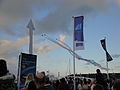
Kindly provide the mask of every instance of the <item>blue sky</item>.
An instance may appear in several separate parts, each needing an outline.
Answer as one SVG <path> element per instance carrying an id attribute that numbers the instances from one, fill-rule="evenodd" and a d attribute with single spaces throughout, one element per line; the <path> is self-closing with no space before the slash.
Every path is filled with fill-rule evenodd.
<path id="1" fill-rule="evenodd" d="M 26 27 L 30 19 L 32 19 L 35 26 L 34 37 L 34 54 L 38 55 L 37 66 L 37 70 L 40 71 L 50 71 L 50 73 L 57 75 L 58 71 L 62 75 L 66 75 L 68 72 L 68 68 L 69 60 L 70 58 L 71 66 L 71 73 L 73 73 L 72 67 L 73 65 L 72 57 L 69 52 L 53 43 L 49 41 L 40 36 L 44 33 L 46 33 L 50 38 L 55 39 L 57 38 L 62 40 L 70 46 L 72 47 L 72 31 L 73 27 L 72 22 L 72 16 L 74 16 L 83 15 L 85 19 L 84 20 L 84 30 L 85 46 L 85 50 L 76 51 L 76 53 L 83 57 L 84 58 L 92 59 L 99 63 L 100 64 L 105 67 L 105 53 L 102 48 L 100 42 L 100 40 L 106 37 L 107 48 L 109 52 L 112 56 L 117 55 L 119 56 L 115 58 L 114 56 L 113 61 L 109 62 L 110 72 L 119 72 L 119 66 L 120 52 L 119 48 L 120 44 L 119 42 L 120 26 L 119 20 L 120 22 L 120 0 L 65 0 L 30 0 L 22 0 L 18 1 L 14 0 L 7 0 L 5 1 L 1 0 L 0 3 L 0 37 L 1 35 L 0 42 L 0 58 L 5 58 L 8 63 L 9 70 L 13 73 L 17 73 L 18 55 L 19 57 L 20 52 L 23 52 L 28 53 L 28 30 Z M 90 64 L 86 64 L 86 62 L 82 61 L 76 59 L 76 73 L 95 73 L 96 67 Z M 102 72 L 106 72 L 103 69 Z"/>

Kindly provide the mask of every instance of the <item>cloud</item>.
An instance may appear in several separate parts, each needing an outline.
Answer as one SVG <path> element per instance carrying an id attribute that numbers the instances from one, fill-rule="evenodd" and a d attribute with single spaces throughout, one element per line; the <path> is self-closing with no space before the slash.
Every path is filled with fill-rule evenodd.
<path id="1" fill-rule="evenodd" d="M 120 66 L 116 66 L 113 68 L 118 69 L 120 68 Z"/>
<path id="2" fill-rule="evenodd" d="M 115 0 L 118 5 L 120 6 L 120 0 Z"/>
<path id="3" fill-rule="evenodd" d="M 39 44 L 35 45 L 35 52 L 41 53 L 40 54 L 41 56 L 41 54 L 46 56 L 48 52 L 55 49 L 59 48 L 61 47 L 56 44 L 48 44 L 48 40 L 47 43 L 41 44 Z M 60 34 L 59 38 L 60 36 L 60 41 L 64 42 L 66 37 L 64 34 Z"/>
<path id="4" fill-rule="evenodd" d="M 120 56 L 120 54 L 115 54 L 111 56 L 114 58 L 119 58 Z"/>
<path id="5" fill-rule="evenodd" d="M 40 21 L 38 21 L 37 29 L 38 28 L 40 28 L 37 33 L 40 32 L 46 33 L 47 32 L 51 33 L 56 32 L 68 32 L 68 27 L 70 26 L 70 22 L 72 22 L 71 19 L 72 21 L 72 16 L 77 15 L 85 15 L 93 12 L 97 12 L 105 10 L 107 7 L 107 0 L 60 0 L 62 1 L 58 3 L 61 3 L 56 7 L 58 8 L 53 11 L 55 12 L 50 12 L 47 16 Z M 40 31 L 40 30 L 44 30 L 45 31 Z"/>
<path id="6" fill-rule="evenodd" d="M 19 51 L 27 42 L 28 44 L 27 40 L 28 42 L 28 37 L 23 37 L 25 38 L 21 38 L 15 41 L 5 40 L 0 40 L 0 50 L 1 48 L 0 52 L 0 56 L 3 57 L 8 57 L 12 55 L 13 56 L 19 53 Z"/>
<path id="7" fill-rule="evenodd" d="M 64 42 L 66 37 L 65 34 L 60 34 L 60 41 Z"/>
<path id="8" fill-rule="evenodd" d="M 10 73 L 12 73 L 16 75 L 17 77 L 18 69 L 18 62 L 19 58 L 17 57 L 10 57 L 8 58 L 8 57 L 4 59 L 7 61 L 7 67 Z"/>
<path id="9" fill-rule="evenodd" d="M 103 11 L 107 8 L 108 4 L 107 0 L 1 0 L 0 7 L 0 29 L 4 31 L 4 33 L 7 33 L 13 35 L 17 35 L 21 33 L 23 34 L 25 32 L 22 32 L 18 33 L 14 27 L 18 27 L 17 29 L 22 31 L 23 30 L 22 28 L 27 26 L 25 24 L 30 20 L 28 19 L 33 18 L 35 23 L 36 29 L 36 34 L 40 34 L 44 32 L 46 33 L 46 32 L 50 33 L 55 32 L 67 32 L 69 28 L 68 28 L 71 22 L 71 17 L 74 15 L 84 15 L 88 14 L 92 12 L 96 12 Z"/>

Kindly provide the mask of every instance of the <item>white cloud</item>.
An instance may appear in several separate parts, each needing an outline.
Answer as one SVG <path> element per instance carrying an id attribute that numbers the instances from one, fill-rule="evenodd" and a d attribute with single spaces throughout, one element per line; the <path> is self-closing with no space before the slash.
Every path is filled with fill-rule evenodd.
<path id="1" fill-rule="evenodd" d="M 47 55 L 47 51 L 48 52 L 55 49 L 59 48 L 61 47 L 56 44 L 48 44 L 48 40 L 47 42 L 43 44 L 39 44 L 35 45 L 35 52 L 41 53 L 40 54 L 41 56 L 41 54 L 46 56 Z M 66 37 L 64 34 L 60 34 L 60 36 L 59 36 L 61 41 L 64 42 Z"/>
<path id="2" fill-rule="evenodd" d="M 24 38 L 19 39 L 15 41 L 5 40 L 0 40 L 0 50 L 1 48 L 0 52 L 0 56 L 3 56 L 1 57 L 6 56 L 13 55 L 19 52 L 20 49 L 27 43 L 28 43 L 27 40 L 28 42 L 28 37 L 24 37 Z"/>

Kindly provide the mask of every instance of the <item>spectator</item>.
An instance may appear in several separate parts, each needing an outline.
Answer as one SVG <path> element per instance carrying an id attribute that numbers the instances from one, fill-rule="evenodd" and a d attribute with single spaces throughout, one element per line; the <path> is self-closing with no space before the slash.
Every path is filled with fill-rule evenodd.
<path id="1" fill-rule="evenodd" d="M 83 82 L 82 88 L 84 88 L 81 90 L 90 90 L 90 87 L 89 87 L 86 79 L 84 77 Z"/>
<path id="2" fill-rule="evenodd" d="M 72 78 L 70 76 L 68 80 L 69 89 L 72 90 L 73 90 L 74 87 Z"/>
<path id="3" fill-rule="evenodd" d="M 5 60 L 1 59 L 0 60 L 0 90 L 15 90 L 15 85 L 14 81 L 15 79 L 15 75 L 14 75 L 10 73 L 9 72 L 7 69 L 7 65 Z"/>
<path id="4" fill-rule="evenodd" d="M 92 90 L 104 90 L 103 86 L 99 84 L 96 84 L 93 88 Z"/>
<path id="5" fill-rule="evenodd" d="M 92 83 L 91 88 L 91 90 L 93 90 L 93 88 L 96 84 L 96 83 L 95 79 Z"/>
<path id="6" fill-rule="evenodd" d="M 56 80 L 54 86 L 56 89 L 57 90 L 60 83 L 59 80 Z"/>
<path id="7" fill-rule="evenodd" d="M 88 81 L 88 86 L 91 87 L 91 83 L 92 85 L 91 80 L 92 79 L 88 79 L 87 83 Z"/>
<path id="8" fill-rule="evenodd" d="M 9 72 L 7 69 L 7 65 L 5 60 L 1 59 L 0 60 L 0 77 L 4 76 L 5 75 Z"/>
<path id="9" fill-rule="evenodd" d="M 60 78 L 60 83 L 58 87 L 58 90 L 70 90 L 68 85 L 65 79 L 66 78 L 62 78 L 61 80 Z"/>
<path id="10" fill-rule="evenodd" d="M 83 80 L 79 79 L 78 86 L 77 85 L 78 90 L 82 90 L 82 81 Z"/>
<path id="11" fill-rule="evenodd" d="M 112 88 L 114 89 L 112 90 L 120 90 L 120 80 L 116 80 Z"/>
<path id="12" fill-rule="evenodd" d="M 97 72 L 96 77 L 96 83 L 102 85 L 103 86 L 105 90 L 108 90 L 107 86 L 108 88 L 107 83 L 105 79 L 105 78 L 99 69 L 97 69 L 96 72 Z"/>
<path id="13" fill-rule="evenodd" d="M 34 82 L 34 75 L 31 73 L 30 72 L 27 76 L 25 84 L 25 88 L 27 88 L 27 90 L 36 90 L 36 86 Z"/>
<path id="14" fill-rule="evenodd" d="M 34 75 L 33 74 L 29 74 L 28 79 L 29 77 L 28 83 L 29 81 L 28 85 L 27 90 L 36 90 L 36 87 L 34 79 Z"/>
<path id="15" fill-rule="evenodd" d="M 51 84 L 50 86 L 49 79 L 49 78 L 45 76 L 45 73 L 44 75 L 41 71 L 41 73 L 38 73 L 35 78 L 35 82 L 37 87 L 37 90 L 55 90 L 53 86 Z"/>

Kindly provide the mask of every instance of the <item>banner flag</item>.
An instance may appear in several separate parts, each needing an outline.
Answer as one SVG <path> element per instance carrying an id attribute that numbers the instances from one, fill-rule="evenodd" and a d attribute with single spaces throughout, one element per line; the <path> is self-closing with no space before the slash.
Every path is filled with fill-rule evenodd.
<path id="1" fill-rule="evenodd" d="M 106 51 L 107 61 L 112 61 L 113 60 L 110 54 Z"/>
<path id="2" fill-rule="evenodd" d="M 107 51 L 106 48 L 106 44 L 105 39 L 100 40 L 101 42 L 101 44 L 104 50 Z"/>
<path id="3" fill-rule="evenodd" d="M 107 62 L 108 61 L 112 61 L 113 60 L 109 53 L 108 52 L 106 48 L 106 43 L 105 39 L 100 40 L 101 42 L 101 44 L 106 53 Z"/>
<path id="4" fill-rule="evenodd" d="M 84 48 L 84 42 L 83 29 L 83 21 L 84 17 L 82 16 L 78 16 L 80 17 L 74 17 L 74 42 L 75 50 L 83 50 Z"/>

